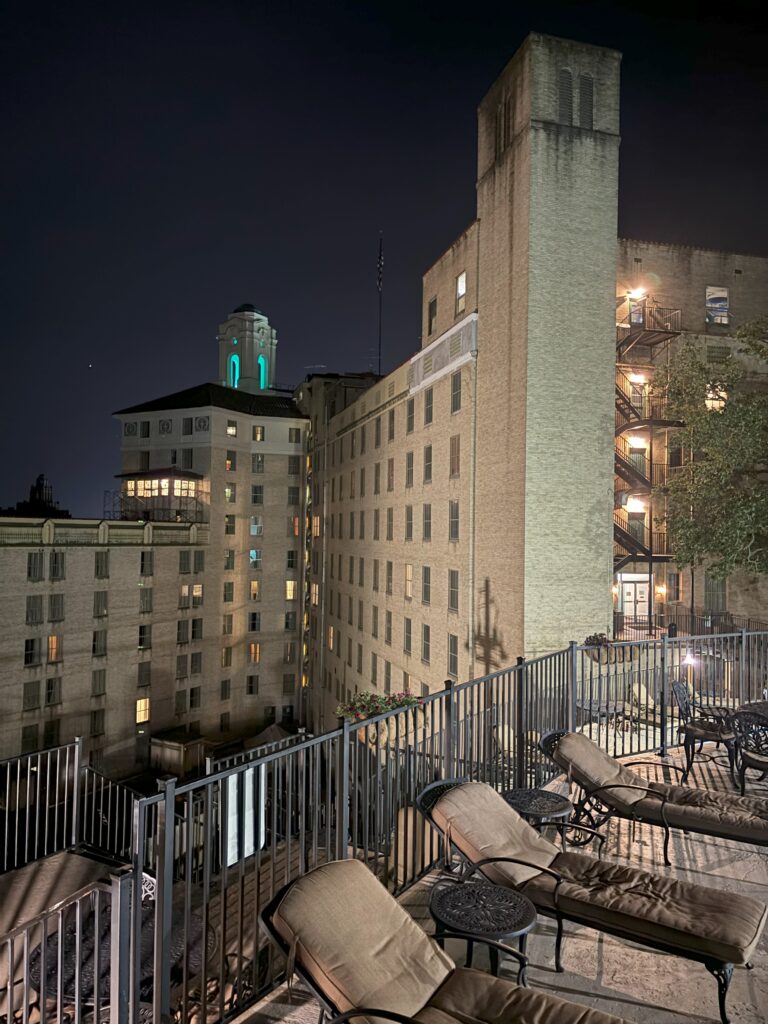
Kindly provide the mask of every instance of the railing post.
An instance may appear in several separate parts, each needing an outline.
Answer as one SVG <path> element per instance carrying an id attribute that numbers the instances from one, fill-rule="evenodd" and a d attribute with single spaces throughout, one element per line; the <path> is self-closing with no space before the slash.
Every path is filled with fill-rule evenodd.
<path id="1" fill-rule="evenodd" d="M 337 752 L 336 805 L 336 859 L 343 859 L 347 857 L 349 837 L 350 797 L 349 762 L 350 722 L 342 716 L 338 721 L 338 726 L 342 731 Z"/>
<path id="2" fill-rule="evenodd" d="M 111 875 L 110 976 L 110 1024 L 128 1024 L 130 1003 L 130 975 L 131 959 L 127 952 L 130 948 L 131 902 L 131 891 L 133 879 L 132 868 Z M 141 902 L 141 891 L 136 898 Z"/>
<path id="3" fill-rule="evenodd" d="M 748 659 L 747 642 L 747 633 L 745 629 L 741 629 L 740 658 L 739 685 L 740 686 L 739 701 L 741 703 L 752 700 L 751 687 L 751 683 Z M 745 676 L 746 678 L 746 696 L 745 693 Z"/>
<path id="4" fill-rule="evenodd" d="M 577 691 L 577 672 L 578 664 L 577 660 L 578 654 L 576 641 L 571 640 L 569 644 L 569 680 L 567 718 L 568 729 L 571 733 L 576 731 L 576 713 Z"/>
<path id="5" fill-rule="evenodd" d="M 444 779 L 453 778 L 455 774 L 455 718 L 454 683 L 453 679 L 446 679 L 445 684 L 445 709 L 444 732 Z"/>
<path id="6" fill-rule="evenodd" d="M 158 781 L 158 786 L 163 798 L 158 805 L 157 824 L 157 864 L 154 951 L 153 1019 L 160 1024 L 170 1024 L 170 956 L 172 924 L 174 831 L 175 821 L 175 798 L 176 778 L 172 776 Z"/>
<path id="7" fill-rule="evenodd" d="M 74 740 L 73 789 L 72 839 L 72 845 L 77 845 L 81 840 L 81 829 L 82 807 L 81 795 L 82 773 L 82 737 L 76 736 Z"/>
<path id="8" fill-rule="evenodd" d="M 669 682 L 668 678 L 669 664 L 669 644 L 668 637 L 666 634 L 662 637 L 661 656 L 661 733 L 660 756 L 667 757 L 667 726 Z"/>
<path id="9" fill-rule="evenodd" d="M 517 667 L 515 671 L 515 730 L 516 734 L 515 751 L 515 788 L 525 788 L 526 751 L 527 739 L 525 734 L 524 721 L 524 703 L 526 695 L 525 678 L 526 672 L 525 661 L 522 656 L 518 656 L 516 660 Z"/>

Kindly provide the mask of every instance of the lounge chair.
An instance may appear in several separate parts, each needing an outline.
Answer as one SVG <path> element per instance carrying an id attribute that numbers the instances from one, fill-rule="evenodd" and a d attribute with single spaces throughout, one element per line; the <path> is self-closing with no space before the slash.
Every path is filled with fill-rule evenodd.
<path id="1" fill-rule="evenodd" d="M 381 1024 L 391 1021 L 401 1024 L 536 1024 L 623 1024 L 619 1018 L 471 969 L 457 968 L 451 958 L 426 934 L 361 862 L 352 859 L 324 864 L 283 888 L 262 912 L 261 919 L 270 937 L 287 959 L 289 979 L 293 970 L 305 981 L 321 1005 L 321 1023 L 329 1015 L 328 1024 L 339 1024 L 352 1019 Z M 504 945 L 483 940 L 487 945 L 500 948 L 524 965 L 525 957 Z"/>
<path id="2" fill-rule="evenodd" d="M 749 898 L 659 876 L 625 865 L 607 863 L 580 853 L 562 852 L 520 817 L 493 788 L 484 783 L 454 780 L 433 783 L 421 793 L 416 803 L 434 827 L 443 835 L 447 852 L 453 846 L 472 869 L 479 870 L 491 882 L 520 890 L 533 902 L 538 912 L 555 918 L 557 926 L 555 965 L 560 972 L 564 919 L 668 953 L 702 963 L 717 979 L 721 1020 L 727 1024 L 726 999 L 734 964 L 748 966 L 768 917 L 768 906 Z"/>
<path id="3" fill-rule="evenodd" d="M 670 828 L 763 846 L 768 845 L 768 798 L 739 796 L 728 792 L 692 788 L 647 780 L 630 770 L 632 766 L 647 762 L 637 761 L 623 764 L 602 750 L 582 733 L 552 732 L 541 738 L 541 749 L 582 789 L 581 797 L 575 804 L 574 822 L 585 822 L 598 827 L 614 817 L 661 826 L 665 832 L 663 849 L 665 865 L 670 866 L 669 853 Z M 675 766 L 664 765 L 673 770 L 683 772 Z"/>

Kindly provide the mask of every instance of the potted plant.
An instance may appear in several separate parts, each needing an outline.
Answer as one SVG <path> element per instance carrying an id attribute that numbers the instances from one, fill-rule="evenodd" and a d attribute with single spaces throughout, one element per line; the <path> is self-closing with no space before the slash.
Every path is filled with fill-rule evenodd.
<path id="1" fill-rule="evenodd" d="M 616 662 L 632 661 L 634 650 L 631 646 L 617 646 L 609 639 L 605 633 L 595 633 L 585 637 L 584 644 L 588 657 L 599 664 L 610 664 Z"/>
<path id="2" fill-rule="evenodd" d="M 401 691 L 390 694 L 379 694 L 368 691 L 356 693 L 350 701 L 339 704 L 336 709 L 337 716 L 352 721 L 362 722 L 366 719 L 386 712 L 409 707 L 423 708 L 423 701 L 415 695 L 407 691 Z M 362 725 L 358 732 L 358 737 L 362 742 L 367 741 L 373 747 L 381 741 L 395 741 L 398 731 L 397 724 L 393 718 L 368 726 Z M 400 729 L 401 736 L 412 731 L 412 725 L 410 721 L 406 727 Z"/>

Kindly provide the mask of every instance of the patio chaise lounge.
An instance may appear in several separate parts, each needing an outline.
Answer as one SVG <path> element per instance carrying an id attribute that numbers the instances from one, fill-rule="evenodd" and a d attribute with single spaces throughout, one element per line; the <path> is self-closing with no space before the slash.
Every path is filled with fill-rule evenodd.
<path id="1" fill-rule="evenodd" d="M 768 907 L 752 898 L 658 876 L 626 865 L 605 862 L 580 853 L 562 852 L 519 816 L 494 789 L 485 783 L 451 780 L 430 784 L 416 800 L 420 810 L 445 839 L 447 859 L 451 845 L 467 863 L 493 883 L 519 889 L 533 902 L 538 912 L 555 918 L 557 926 L 555 966 L 560 971 L 564 919 L 637 943 L 701 963 L 717 978 L 721 1020 L 727 1024 L 725 1002 L 734 964 L 748 966 L 768 917 Z"/>
<path id="2" fill-rule="evenodd" d="M 631 766 L 642 762 L 621 763 L 600 748 L 584 734 L 572 732 L 551 732 L 540 739 L 541 748 L 581 789 L 581 796 L 575 805 L 574 823 L 581 822 L 598 827 L 613 817 L 661 826 L 665 832 L 663 849 L 665 864 L 670 865 L 669 854 L 670 827 L 676 827 L 691 832 L 763 846 L 768 845 L 768 798 L 740 796 L 734 793 L 694 788 L 647 780 L 631 770 Z M 663 765 L 675 770 L 675 766 Z"/>
<path id="3" fill-rule="evenodd" d="M 324 864 L 283 888 L 262 912 L 261 919 L 272 940 L 287 958 L 289 979 L 293 970 L 306 982 L 322 1007 L 321 1021 L 328 1015 L 328 1024 L 350 1020 L 383 1024 L 391 1021 L 403 1024 L 572 1024 L 623 1024 L 619 1018 L 471 969 L 457 968 L 449 956 L 427 935 L 361 862 L 352 859 Z M 488 945 L 498 946 L 523 965 L 526 959 L 516 951 L 492 942 Z"/>

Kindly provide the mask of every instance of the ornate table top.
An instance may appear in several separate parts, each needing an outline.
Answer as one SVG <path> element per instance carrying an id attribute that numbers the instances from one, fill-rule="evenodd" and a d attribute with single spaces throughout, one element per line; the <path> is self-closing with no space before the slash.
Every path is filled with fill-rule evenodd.
<path id="1" fill-rule="evenodd" d="M 433 889 L 430 901 L 430 911 L 437 922 L 447 929 L 470 933 L 479 937 L 498 939 L 525 934 L 536 922 L 536 910 L 531 901 L 522 894 L 510 889 L 487 882 L 466 882 L 440 885 Z"/>
<path id="2" fill-rule="evenodd" d="M 505 791 L 501 794 L 506 802 L 521 815 L 529 815 L 535 817 L 541 817 L 570 816 L 573 811 L 573 804 L 568 798 L 561 795 L 547 790 L 537 789 L 514 789 Z"/>

